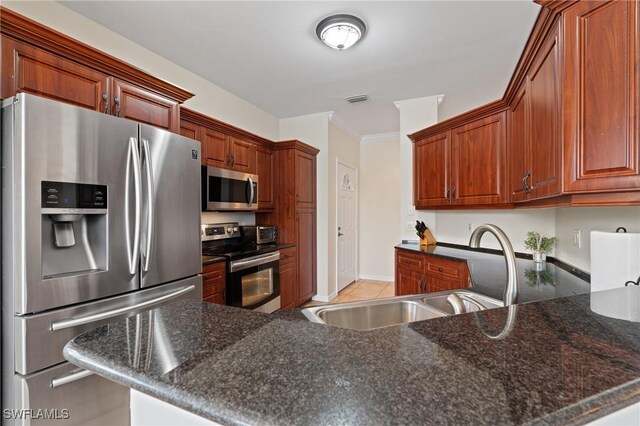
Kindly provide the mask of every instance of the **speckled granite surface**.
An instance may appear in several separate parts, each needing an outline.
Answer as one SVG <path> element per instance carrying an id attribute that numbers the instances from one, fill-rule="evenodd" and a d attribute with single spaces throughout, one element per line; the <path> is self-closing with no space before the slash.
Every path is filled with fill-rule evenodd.
<path id="1" fill-rule="evenodd" d="M 208 265 L 222 262 L 226 262 L 226 258 L 221 256 L 216 256 L 202 255 L 202 265 L 204 266 Z"/>
<path id="2" fill-rule="evenodd" d="M 611 318 L 592 312 L 591 307 L 600 294 L 607 294 L 614 309 L 626 310 L 630 300 L 640 301 L 640 289 L 634 287 L 538 302 L 361 332 L 211 304 L 189 301 L 176 303 L 103 327 L 77 337 L 64 348 L 65 357 L 73 363 L 221 424 L 333 425 L 340 424 L 581 424 L 640 400 L 640 323 Z M 136 346 L 136 324 L 143 331 Z"/>
<path id="3" fill-rule="evenodd" d="M 518 274 L 518 296 L 517 303 L 522 303 L 588 293 L 590 292 L 590 283 L 550 262 L 544 262 L 540 268 L 530 259 L 516 258 Z M 455 260 L 463 260 L 467 262 L 473 285 L 470 289 L 502 301 L 506 277 L 506 270 L 505 261 L 502 255 L 491 254 L 470 250 L 440 246 L 423 246 L 403 243 L 396 246 L 397 248 L 414 252 L 428 254 Z"/>

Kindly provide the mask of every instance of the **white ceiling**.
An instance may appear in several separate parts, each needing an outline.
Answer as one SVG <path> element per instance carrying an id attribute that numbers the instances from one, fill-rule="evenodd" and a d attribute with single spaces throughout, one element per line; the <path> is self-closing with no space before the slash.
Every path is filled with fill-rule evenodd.
<path id="1" fill-rule="evenodd" d="M 469 108 L 501 97 L 525 43 L 540 8 L 530 0 L 517 1 L 439 1 L 387 2 L 257 1 L 160 2 L 152 1 L 62 1 L 64 5 L 212 82 L 280 118 L 332 110 L 354 130 L 363 135 L 398 131 L 399 119 L 393 101 L 445 93 L 446 116 L 459 113 L 461 108 Z M 363 19 L 368 28 L 365 38 L 351 49 L 341 52 L 325 47 L 315 37 L 315 27 L 321 19 L 333 13 L 352 13 Z M 349 105 L 343 98 L 365 93 L 371 97 L 367 103 Z"/>

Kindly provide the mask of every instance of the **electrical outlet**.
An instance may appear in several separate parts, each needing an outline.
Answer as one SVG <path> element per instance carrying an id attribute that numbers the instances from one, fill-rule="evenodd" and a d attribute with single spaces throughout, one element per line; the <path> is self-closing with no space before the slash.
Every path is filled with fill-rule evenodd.
<path id="1" fill-rule="evenodd" d="M 408 208 L 408 216 L 414 216 L 415 214 L 415 206 L 411 205 Z"/>
<path id="2" fill-rule="evenodd" d="M 472 223 L 468 223 L 468 231 L 472 231 L 474 228 L 473 224 Z"/>
<path id="3" fill-rule="evenodd" d="M 581 248 L 581 229 L 574 229 L 572 230 L 573 234 L 573 247 L 576 248 Z"/>
<path id="4" fill-rule="evenodd" d="M 410 221 L 408 221 L 406 225 L 408 231 L 409 230 L 414 230 L 414 222 Z"/>

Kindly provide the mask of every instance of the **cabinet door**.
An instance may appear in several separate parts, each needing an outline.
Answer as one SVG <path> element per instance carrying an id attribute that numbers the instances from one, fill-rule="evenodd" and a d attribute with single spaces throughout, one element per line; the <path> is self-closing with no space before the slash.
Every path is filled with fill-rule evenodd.
<path id="1" fill-rule="evenodd" d="M 515 202 L 527 199 L 527 194 L 525 191 L 525 182 L 528 182 L 526 178 L 529 167 L 527 161 L 528 157 L 527 152 L 529 136 L 528 133 L 528 99 L 526 87 L 523 87 L 514 100 L 513 105 L 508 113 L 509 125 L 509 136 L 507 148 L 507 152 L 509 167 L 509 189 L 511 201 Z"/>
<path id="2" fill-rule="evenodd" d="M 273 187 L 273 183 L 274 179 L 273 174 L 273 154 L 271 150 L 263 147 L 258 147 L 256 154 L 256 172 L 259 178 L 258 202 L 259 210 L 269 210 L 274 208 Z"/>
<path id="3" fill-rule="evenodd" d="M 233 137 L 229 137 L 229 151 L 231 158 L 231 169 L 246 173 L 255 173 L 256 167 L 255 165 L 256 161 L 256 148 L 254 143 Z"/>
<path id="4" fill-rule="evenodd" d="M 425 282 L 425 292 L 436 292 L 449 290 L 460 289 L 466 288 L 467 286 L 457 281 L 451 281 L 433 277 L 431 276 L 427 276 Z"/>
<path id="5" fill-rule="evenodd" d="M 180 120 L 180 126 L 179 133 L 183 136 L 199 141 L 200 141 L 200 126 L 185 120 Z"/>
<path id="6" fill-rule="evenodd" d="M 422 292 L 425 287 L 425 278 L 423 274 L 418 272 L 402 268 L 397 268 L 396 273 L 396 284 L 395 293 L 397 296 L 415 294 Z"/>
<path id="7" fill-rule="evenodd" d="M 296 151 L 295 168 L 296 205 L 299 208 L 315 208 L 315 196 L 316 192 L 315 183 L 316 165 L 314 156 L 301 152 Z"/>
<path id="8" fill-rule="evenodd" d="M 639 3 L 635 1 L 622 1 L 594 2 L 589 1 L 576 3 L 564 12 L 564 67 L 563 95 L 565 160 L 564 192 L 593 192 L 632 189 L 640 188 L 639 139 L 638 53 L 640 48 L 638 40 Z"/>
<path id="9" fill-rule="evenodd" d="M 417 208 L 424 208 L 449 204 L 450 188 L 449 182 L 450 148 L 450 135 L 448 131 L 429 137 L 414 143 L 414 203 Z"/>
<path id="10" fill-rule="evenodd" d="M 179 132 L 179 116 L 178 103 L 166 98 L 143 89 L 139 87 L 117 79 L 112 77 L 112 83 L 113 89 L 112 93 L 113 101 L 111 107 L 111 113 L 114 115 L 168 130 L 174 132 Z"/>
<path id="11" fill-rule="evenodd" d="M 1 97 L 5 99 L 14 95 L 19 92 L 24 92 L 68 103 L 97 111 L 106 111 L 109 98 L 109 81 L 108 76 L 52 54 L 3 36 L 2 41 L 2 77 L 1 84 L 2 90 Z"/>
<path id="12" fill-rule="evenodd" d="M 316 256 L 315 251 L 315 211 L 311 210 L 298 209 L 296 213 L 296 244 L 298 252 L 298 287 L 299 293 L 298 304 L 302 303 L 310 299 L 315 293 Z"/>
<path id="13" fill-rule="evenodd" d="M 555 195 L 561 193 L 561 150 L 559 128 L 559 91 L 558 87 L 559 75 L 559 24 L 555 28 L 542 46 L 536 57 L 528 74 L 528 94 L 530 110 L 528 148 L 529 155 L 528 159 L 530 175 L 527 184 L 532 189 L 526 198 L 535 199 Z"/>
<path id="14" fill-rule="evenodd" d="M 451 196 L 455 204 L 497 204 L 505 201 L 506 141 L 506 113 L 502 112 L 456 128 L 452 130 L 452 154 L 451 171 L 452 179 Z"/>
<path id="15" fill-rule="evenodd" d="M 297 307 L 298 295 L 297 264 L 296 249 L 294 248 L 289 248 L 281 250 L 280 271 L 280 286 L 281 308 Z"/>
<path id="16" fill-rule="evenodd" d="M 203 164 L 205 165 L 225 168 L 229 168 L 230 160 L 230 154 L 228 150 L 228 136 L 223 133 L 203 127 L 201 130 L 201 145 Z"/>

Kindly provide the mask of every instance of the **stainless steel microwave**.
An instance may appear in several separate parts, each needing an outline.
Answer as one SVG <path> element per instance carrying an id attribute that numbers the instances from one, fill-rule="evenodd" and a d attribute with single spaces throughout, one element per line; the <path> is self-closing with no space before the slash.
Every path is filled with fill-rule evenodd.
<path id="1" fill-rule="evenodd" d="M 245 173 L 212 167 L 202 166 L 202 180 L 201 184 L 202 196 L 202 211 L 252 211 L 258 209 L 258 194 L 259 188 L 257 175 Z"/>

